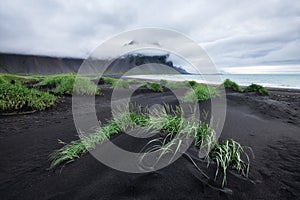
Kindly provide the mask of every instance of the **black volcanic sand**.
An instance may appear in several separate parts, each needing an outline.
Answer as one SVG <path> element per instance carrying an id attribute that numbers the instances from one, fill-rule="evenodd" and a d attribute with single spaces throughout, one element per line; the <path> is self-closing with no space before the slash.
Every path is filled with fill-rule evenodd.
<path id="1" fill-rule="evenodd" d="M 0 116 L 1 129 L 0 134 L 0 199 L 273 199 L 298 199 L 300 191 L 300 92 L 295 90 L 288 91 L 282 90 L 272 90 L 271 95 L 267 97 L 260 96 L 254 93 L 244 94 L 229 92 L 227 96 L 227 115 L 225 125 L 220 139 L 233 138 L 243 145 L 252 147 L 255 157 L 251 162 L 250 177 L 251 181 L 240 178 L 229 172 L 227 187 L 232 190 L 232 194 L 224 193 L 211 188 L 201 181 L 199 173 L 187 157 L 183 156 L 167 167 L 158 171 L 144 174 L 133 174 L 117 171 L 102 164 L 89 154 L 84 155 L 74 162 L 53 170 L 48 170 L 50 163 L 48 156 L 56 149 L 62 147 L 58 140 L 69 142 L 78 138 L 72 118 L 71 97 L 64 97 L 59 99 L 59 103 L 54 107 L 45 111 L 28 115 L 6 116 Z M 170 91 L 162 93 L 154 93 L 140 89 L 132 99 L 145 105 L 166 102 L 174 105 L 178 103 Z M 111 92 L 105 89 L 102 96 L 96 96 L 97 115 L 102 122 L 112 117 L 109 109 Z M 126 149 L 135 150 L 142 145 L 125 134 L 120 134 L 113 137 L 112 141 Z M 204 169 L 203 163 L 197 162 Z"/>

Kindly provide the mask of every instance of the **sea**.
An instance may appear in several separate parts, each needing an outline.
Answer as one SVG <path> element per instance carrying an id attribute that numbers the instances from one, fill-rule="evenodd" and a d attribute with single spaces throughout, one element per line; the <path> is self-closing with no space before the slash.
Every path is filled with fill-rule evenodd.
<path id="1" fill-rule="evenodd" d="M 276 88 L 281 88 L 300 89 L 300 74 L 212 74 L 208 75 L 192 74 L 180 74 L 176 75 L 172 74 L 167 75 L 159 74 L 160 75 L 154 74 L 156 75 L 139 75 L 129 76 L 127 77 L 134 78 L 146 79 L 161 80 L 159 79 L 179 81 L 186 80 L 193 80 L 197 82 L 203 83 L 214 84 L 219 84 L 225 80 L 225 79 L 229 79 L 237 83 L 242 86 L 247 86 L 253 83 L 261 85 L 265 87 Z"/>

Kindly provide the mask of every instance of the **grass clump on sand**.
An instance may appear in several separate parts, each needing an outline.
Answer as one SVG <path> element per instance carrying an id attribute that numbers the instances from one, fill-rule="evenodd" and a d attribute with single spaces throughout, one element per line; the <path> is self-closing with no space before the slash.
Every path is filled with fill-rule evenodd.
<path id="1" fill-rule="evenodd" d="M 12 74 L 0 74 L 0 79 L 2 82 L 6 82 L 14 84 L 21 85 L 25 83 L 34 81 L 38 81 L 42 79 L 42 77 L 36 76 L 24 76 Z"/>
<path id="2" fill-rule="evenodd" d="M 269 91 L 262 86 L 257 84 L 252 84 L 250 85 L 244 89 L 244 92 L 257 92 L 262 95 L 268 95 L 270 94 Z"/>
<path id="3" fill-rule="evenodd" d="M 82 154 L 86 153 L 89 149 L 94 149 L 97 144 L 102 142 L 106 140 L 112 135 L 118 133 L 120 130 L 116 123 L 112 122 L 104 126 L 100 127 L 97 128 L 94 134 L 88 137 L 82 137 L 82 139 L 77 140 L 73 141 L 68 144 L 65 143 L 59 140 L 59 142 L 65 146 L 51 154 L 50 158 L 52 161 L 50 168 L 52 168 L 62 163 L 68 163 L 73 161 L 77 158 L 79 158 Z"/>
<path id="4" fill-rule="evenodd" d="M 148 117 L 144 115 L 140 115 L 136 113 L 132 112 L 124 112 L 114 119 L 105 125 L 97 127 L 95 132 L 88 136 L 82 137 L 81 139 L 73 141 L 67 144 L 59 140 L 60 143 L 65 145 L 65 146 L 51 154 L 50 158 L 52 161 L 50 168 L 52 168 L 62 163 L 67 163 L 73 161 L 81 155 L 85 153 L 90 149 L 94 149 L 96 145 L 105 141 L 111 136 L 115 134 L 119 133 L 123 130 L 125 130 L 130 126 L 136 125 L 141 126 L 146 126 L 148 123 Z"/>
<path id="5" fill-rule="evenodd" d="M 163 79 L 162 79 L 158 82 L 163 86 L 165 86 L 166 85 L 168 81 Z"/>
<path id="6" fill-rule="evenodd" d="M 5 111 L 15 111 L 22 110 L 22 109 L 34 111 L 35 110 L 43 110 L 53 105 L 54 105 L 55 101 L 56 101 L 56 97 L 52 95 L 47 92 L 40 91 L 33 89 L 29 89 L 21 85 L 13 84 L 9 83 L 6 81 L 0 78 L 0 110 Z"/>
<path id="7" fill-rule="evenodd" d="M 105 84 L 109 84 L 112 85 L 116 82 L 117 82 L 118 79 L 110 77 L 102 77 L 103 80 Z"/>
<path id="8" fill-rule="evenodd" d="M 129 84 L 128 81 L 120 79 L 118 80 L 112 84 L 112 88 L 116 89 L 120 89 L 123 88 L 128 89 L 129 88 Z"/>
<path id="9" fill-rule="evenodd" d="M 195 87 L 198 83 L 195 81 L 168 81 L 161 79 L 160 82 L 160 84 L 168 88 L 172 89 L 181 88 L 185 88 L 191 86 L 191 87 Z"/>
<path id="10" fill-rule="evenodd" d="M 214 87 L 203 85 L 205 84 L 197 84 L 194 88 L 187 92 L 183 98 L 183 102 L 192 102 L 206 100 L 210 99 L 219 95 L 217 91 Z"/>
<path id="11" fill-rule="evenodd" d="M 163 89 L 160 83 L 152 82 L 154 83 L 148 83 L 146 84 L 146 88 L 147 88 L 152 91 L 155 92 L 163 92 Z"/>
<path id="12" fill-rule="evenodd" d="M 108 84 L 113 86 L 111 87 L 115 89 L 119 89 L 123 88 L 128 89 L 129 87 L 129 82 L 125 80 L 121 79 L 118 79 L 110 77 L 102 77 L 103 80 L 105 84 Z"/>
<path id="13" fill-rule="evenodd" d="M 242 92 L 243 91 L 241 87 L 236 83 L 230 80 L 231 79 L 227 79 L 223 82 L 222 86 L 223 84 L 224 88 L 232 89 L 233 90 L 238 92 Z"/>
<path id="14" fill-rule="evenodd" d="M 129 79 L 126 81 L 130 84 L 139 84 L 140 82 L 136 79 Z"/>
<path id="15" fill-rule="evenodd" d="M 198 83 L 196 81 L 190 80 L 192 81 L 189 81 L 187 82 L 191 85 L 189 86 L 195 87 Z"/>
<path id="16" fill-rule="evenodd" d="M 114 134 L 120 133 L 130 127 L 137 126 L 144 127 L 148 130 L 164 133 L 163 136 L 149 141 L 144 148 L 146 150 L 140 158 L 141 162 L 149 153 L 157 151 L 159 153 L 155 165 L 165 155 L 171 153 L 172 155 L 171 161 L 184 143 L 184 137 L 187 136 L 194 138 L 194 146 L 200 150 L 205 150 L 206 159 L 216 161 L 215 181 L 221 169 L 223 174 L 222 188 L 226 183 L 228 169 L 233 169 L 242 175 L 247 177 L 249 172 L 249 159 L 242 146 L 237 142 L 231 139 L 226 140 L 219 144 L 217 140 L 216 133 L 210 124 L 204 124 L 203 122 L 189 121 L 181 117 L 181 111 L 179 107 L 172 109 L 171 106 L 165 105 L 165 109 L 162 113 L 159 109 L 151 111 L 152 115 L 148 115 L 149 111 L 147 109 L 143 110 L 140 108 L 129 111 L 119 113 L 113 120 L 104 125 L 97 127 L 95 132 L 78 140 L 70 142 L 69 144 L 60 141 L 64 146 L 51 154 L 50 158 L 52 161 L 50 167 L 52 168 L 64 163 L 68 163 L 73 161 L 89 150 L 95 148 L 97 144 L 104 142 L 110 138 Z M 242 154 L 246 156 L 247 160 L 243 161 Z M 199 169 L 195 162 L 192 163 Z"/>
<path id="17" fill-rule="evenodd" d="M 229 139 L 224 141 L 220 144 L 217 144 L 214 148 L 212 152 L 212 156 L 213 160 L 217 163 L 217 167 L 215 175 L 215 179 L 216 179 L 219 172 L 219 169 L 222 169 L 223 173 L 223 178 L 222 185 L 223 187 L 226 183 L 227 174 L 227 170 L 230 166 L 231 167 L 236 170 L 242 175 L 246 177 L 248 177 L 249 169 L 249 158 L 243 147 L 237 142 L 231 139 Z M 242 154 L 244 154 L 247 160 L 246 163 L 241 157 Z"/>
<path id="18" fill-rule="evenodd" d="M 76 78 L 76 76 L 72 74 L 64 74 L 62 75 L 53 75 L 45 77 L 44 79 L 35 85 L 35 87 L 47 87 L 52 88 L 51 91 L 57 94 L 67 94 L 92 95 L 99 94 L 99 90 L 97 87 L 89 78 L 85 77 L 78 77 Z M 76 80 L 76 85 L 74 88 L 75 81 Z"/>

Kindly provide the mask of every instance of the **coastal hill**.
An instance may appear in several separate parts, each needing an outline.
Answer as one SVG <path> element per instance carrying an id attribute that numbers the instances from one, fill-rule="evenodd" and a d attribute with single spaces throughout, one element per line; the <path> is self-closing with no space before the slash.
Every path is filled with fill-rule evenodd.
<path id="1" fill-rule="evenodd" d="M 74 58 L 52 57 L 48 56 L 26 55 L 14 54 L 0 53 L 0 73 L 9 73 L 32 74 L 48 74 L 71 73 L 76 73 L 84 60 L 80 58 Z M 169 73 L 175 70 L 175 71 L 184 74 L 188 74 L 185 70 L 180 67 L 174 66 L 173 62 L 168 60 L 169 55 L 157 55 L 153 56 L 138 54 L 130 54 L 116 59 L 112 62 L 108 68 L 105 73 L 112 74 L 121 74 L 135 67 L 140 65 L 152 63 L 161 64 L 165 66 L 163 71 L 160 73 Z M 97 66 L 102 66 L 100 65 L 106 61 L 102 60 L 96 60 Z M 155 67 L 154 69 L 150 69 L 150 72 L 153 72 L 157 70 Z M 165 69 L 169 67 L 170 71 Z"/>

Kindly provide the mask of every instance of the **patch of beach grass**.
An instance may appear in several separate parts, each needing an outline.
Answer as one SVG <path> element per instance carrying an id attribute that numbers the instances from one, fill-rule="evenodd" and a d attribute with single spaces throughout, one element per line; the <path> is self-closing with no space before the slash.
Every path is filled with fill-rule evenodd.
<path id="1" fill-rule="evenodd" d="M 241 87 L 236 83 L 230 80 L 231 79 L 227 79 L 223 82 L 222 86 L 223 84 L 224 88 L 232 89 L 233 90 L 238 92 L 242 92 L 243 91 Z"/>
<path id="2" fill-rule="evenodd" d="M 145 87 L 154 92 L 163 92 L 163 89 L 160 83 L 153 82 L 151 83 L 147 83 L 145 86 Z"/>
<path id="3" fill-rule="evenodd" d="M 128 82 L 128 81 L 120 79 L 116 79 L 118 80 L 116 81 L 112 84 L 112 88 L 117 89 L 122 89 L 120 88 L 128 89 L 130 86 Z"/>
<path id="4" fill-rule="evenodd" d="M 90 78 L 84 77 L 77 77 L 73 74 L 61 74 L 57 75 L 53 75 L 47 76 L 41 81 L 34 86 L 38 88 L 41 87 L 49 87 L 50 91 L 56 94 L 65 94 L 72 95 L 70 94 L 88 95 L 92 95 L 99 94 L 99 90 L 96 85 L 92 82 Z"/>
<path id="5" fill-rule="evenodd" d="M 268 95 L 270 94 L 268 90 L 262 86 L 257 84 L 252 84 L 250 85 L 244 89 L 244 92 L 257 92 L 262 95 Z"/>
<path id="6" fill-rule="evenodd" d="M 7 74 L 3 73 L 5 74 L 0 74 L 0 82 L 6 82 L 14 84 L 21 85 L 28 82 L 37 81 L 41 80 L 43 78 L 40 76 L 27 76 L 12 74 Z"/>
<path id="7" fill-rule="evenodd" d="M 202 84 L 197 84 L 195 87 L 186 93 L 182 100 L 184 101 L 182 102 L 191 102 L 207 100 L 215 97 L 219 95 L 217 90 L 216 89 L 216 88 Z"/>
<path id="8" fill-rule="evenodd" d="M 116 81 L 117 83 L 118 79 L 110 77 L 102 77 L 103 80 L 105 84 L 108 84 L 113 85 Z"/>
<path id="9" fill-rule="evenodd" d="M 163 79 L 162 79 L 158 82 L 163 86 L 165 86 L 166 85 L 168 81 Z"/>
<path id="10" fill-rule="evenodd" d="M 227 170 L 230 166 L 231 167 L 236 170 L 242 175 L 246 177 L 248 177 L 249 169 L 249 158 L 243 147 L 237 142 L 232 139 L 228 139 L 219 144 L 217 144 L 214 148 L 212 152 L 212 159 L 216 162 L 217 166 L 216 172 L 215 175 L 215 179 L 217 178 L 220 169 L 222 170 L 223 174 L 222 186 L 226 185 L 227 175 Z M 247 161 L 242 160 L 242 153 L 246 157 Z"/>
<path id="11" fill-rule="evenodd" d="M 195 87 L 198 83 L 196 81 L 190 80 L 192 81 L 189 81 L 187 82 L 191 85 L 189 86 Z"/>
<path id="12" fill-rule="evenodd" d="M 120 133 L 129 127 L 136 126 L 145 127 L 149 130 L 164 133 L 163 136 L 149 141 L 143 149 L 147 150 L 142 155 L 140 159 L 141 162 L 149 153 L 157 151 L 159 153 L 155 164 L 157 164 L 162 157 L 167 154 L 172 154 L 171 161 L 184 143 L 182 135 L 194 138 L 194 146 L 201 150 L 205 149 L 206 155 L 205 159 L 215 161 L 217 168 L 215 174 L 215 180 L 217 177 L 221 169 L 223 173 L 222 186 L 226 185 L 227 175 L 228 168 L 236 170 L 242 175 L 247 177 L 249 172 L 249 159 L 242 146 L 237 142 L 231 139 L 226 140 L 219 144 L 217 140 L 216 134 L 210 124 L 205 124 L 202 122 L 190 121 L 181 117 L 181 111 L 179 107 L 172 109 L 172 107 L 168 105 L 164 105 L 165 109 L 161 113 L 161 109 L 152 110 L 151 113 L 148 109 L 142 110 L 140 107 L 136 109 L 128 109 L 132 111 L 121 112 L 111 121 L 104 125 L 97 127 L 95 132 L 78 140 L 70 142 L 69 145 L 60 141 L 64 146 L 51 154 L 50 158 L 52 161 L 50 167 L 52 168 L 61 164 L 65 164 L 73 161 L 89 150 L 94 149 L 96 145 L 106 141 L 114 134 Z M 243 161 L 242 154 L 246 156 L 247 160 Z M 195 166 L 199 169 L 197 165 L 193 162 Z M 207 166 L 209 167 L 209 161 Z"/>
<path id="13" fill-rule="evenodd" d="M 126 80 L 113 78 L 111 77 L 102 77 L 103 80 L 105 84 L 107 84 L 111 85 L 111 87 L 115 89 L 119 89 L 123 88 L 128 89 L 130 86 L 128 81 Z"/>
<path id="14" fill-rule="evenodd" d="M 127 80 L 129 84 L 139 84 L 140 82 L 136 79 L 129 79 Z"/>
<path id="15" fill-rule="evenodd" d="M 21 85 L 8 83 L 5 79 L 4 81 L 0 79 L 0 110 L 3 111 L 16 111 L 24 109 L 27 110 L 43 110 L 55 104 L 56 98 L 55 96 L 50 94 L 47 92 L 40 91 L 33 89 L 29 89 Z"/>

